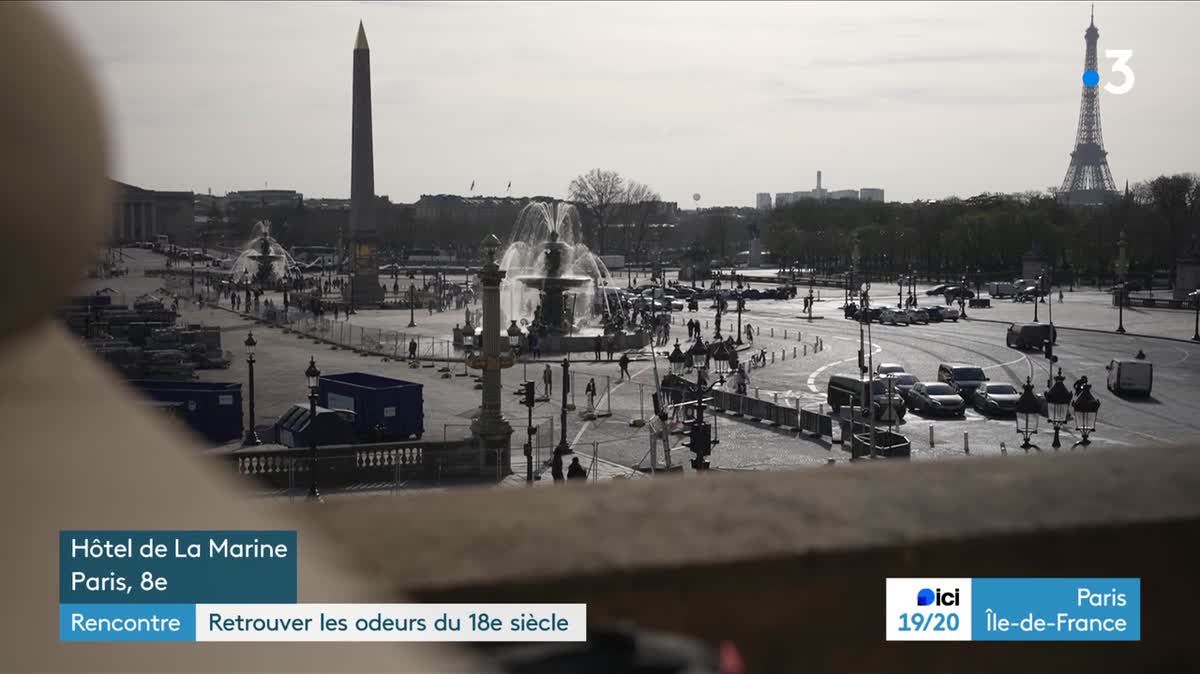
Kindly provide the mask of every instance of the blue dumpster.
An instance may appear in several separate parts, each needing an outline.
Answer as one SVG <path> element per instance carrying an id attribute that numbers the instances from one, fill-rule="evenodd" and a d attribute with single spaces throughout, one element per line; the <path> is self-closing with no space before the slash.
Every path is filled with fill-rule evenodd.
<path id="1" fill-rule="evenodd" d="M 317 414 L 314 424 L 308 404 L 299 403 L 293 405 L 276 421 L 275 428 L 278 443 L 290 447 L 310 447 L 315 435 L 317 446 L 352 444 L 354 432 L 353 427 L 353 415 L 346 412 L 319 407 L 315 410 Z"/>
<path id="2" fill-rule="evenodd" d="M 355 434 L 360 440 L 381 441 L 422 437 L 424 430 L 423 399 L 423 385 L 398 379 L 358 372 L 322 376 L 319 385 L 319 405 L 332 409 L 345 409 L 355 412 L 354 425 Z"/>
<path id="3" fill-rule="evenodd" d="M 243 434 L 242 384 L 186 381 L 132 380 L 128 382 L 150 399 L 161 402 L 182 404 L 182 418 L 188 427 L 212 443 L 222 443 L 239 438 Z"/>

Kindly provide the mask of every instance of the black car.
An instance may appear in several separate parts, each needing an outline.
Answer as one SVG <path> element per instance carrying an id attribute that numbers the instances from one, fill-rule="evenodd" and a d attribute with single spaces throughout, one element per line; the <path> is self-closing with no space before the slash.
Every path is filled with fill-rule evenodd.
<path id="1" fill-rule="evenodd" d="M 1056 341 L 1056 330 L 1050 324 L 1036 323 L 1029 324 L 1013 324 L 1006 331 L 1006 344 L 1009 348 L 1042 350 L 1047 341 Z"/>
<path id="2" fill-rule="evenodd" d="M 1043 298 L 1047 296 L 1047 292 L 1043 289 L 1039 289 L 1037 285 L 1031 285 L 1024 288 L 1015 295 L 1012 301 L 1017 303 L 1032 302 L 1039 298 Z"/>
<path id="3" fill-rule="evenodd" d="M 925 294 L 928 296 L 935 296 L 945 294 L 946 290 L 952 286 L 946 284 L 935 286 L 935 287 L 926 291 Z"/>
<path id="4" fill-rule="evenodd" d="M 948 384 L 937 382 L 925 383 L 921 382 L 916 384 L 910 389 L 907 401 L 910 409 L 925 415 L 965 416 L 966 405 L 964 399 Z"/>
<path id="5" fill-rule="evenodd" d="M 1008 414 L 1015 413 L 1017 404 L 1020 394 L 1014 385 L 1008 384 L 987 384 L 979 387 L 975 390 L 972 401 L 974 408 L 985 415 Z"/>
<path id="6" fill-rule="evenodd" d="M 952 388 L 965 400 L 971 398 L 977 388 L 986 384 L 988 379 L 981 367 L 962 364 L 944 364 L 939 365 L 937 376 L 938 381 L 948 384 Z"/>

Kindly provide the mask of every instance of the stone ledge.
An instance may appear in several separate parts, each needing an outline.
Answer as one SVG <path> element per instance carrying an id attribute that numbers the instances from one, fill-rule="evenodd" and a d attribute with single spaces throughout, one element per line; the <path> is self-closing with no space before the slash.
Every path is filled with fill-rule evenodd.
<path id="1" fill-rule="evenodd" d="M 711 639 L 734 638 L 742 647 L 752 671 L 789 671 L 931 669 L 1153 669 L 1195 665 L 1185 621 L 1166 622 L 1184 611 L 1182 599 L 1200 590 L 1191 570 L 1199 560 L 1190 543 L 1200 531 L 1200 457 L 1182 447 L 1145 450 L 1087 451 L 1040 457 L 999 457 L 926 464 L 891 463 L 754 475 L 710 475 L 679 480 L 508 491 L 473 489 L 435 494 L 343 500 L 308 509 L 381 589 L 380 602 L 399 592 L 437 601 L 586 601 L 590 620 L 622 619 Z M 883 642 L 883 578 L 903 576 L 1143 576 L 1143 644 L 1099 648 L 1046 644 L 1016 647 L 970 644 L 910 646 Z M 962 657 L 931 661 L 933 651 Z"/>

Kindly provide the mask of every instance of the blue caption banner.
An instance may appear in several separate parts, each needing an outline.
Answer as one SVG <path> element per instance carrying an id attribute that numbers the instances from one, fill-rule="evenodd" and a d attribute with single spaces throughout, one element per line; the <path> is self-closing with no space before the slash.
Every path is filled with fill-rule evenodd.
<path id="1" fill-rule="evenodd" d="M 60 531 L 60 605 L 87 604 L 144 604 L 297 603 L 297 535 L 295 531 L 233 531 Z"/>
<path id="2" fill-rule="evenodd" d="M 73 605 L 60 605 L 60 642 L 143 642 L 152 641 L 171 642 L 196 641 L 196 610 L 194 605 L 184 604 L 77 604 Z"/>
<path id="3" fill-rule="evenodd" d="M 973 641 L 1140 641 L 1140 578 L 974 578 L 971 583 L 970 609 Z"/>

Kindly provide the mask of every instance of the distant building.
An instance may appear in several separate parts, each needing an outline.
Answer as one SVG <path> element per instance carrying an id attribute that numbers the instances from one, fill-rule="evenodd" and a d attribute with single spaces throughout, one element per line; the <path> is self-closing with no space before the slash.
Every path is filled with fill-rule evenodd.
<path id="1" fill-rule="evenodd" d="M 781 208 L 786 206 L 794 201 L 793 194 L 795 193 L 785 192 L 776 193 L 775 200 L 775 208 Z"/>
<path id="2" fill-rule="evenodd" d="M 884 202 L 884 190 L 881 188 L 862 188 L 860 191 L 860 199 L 863 201 Z"/>
<path id="3" fill-rule="evenodd" d="M 249 190 L 229 192 L 225 197 L 225 207 L 231 211 L 236 211 L 242 208 L 283 208 L 299 206 L 303 199 L 303 195 L 293 190 Z"/>
<path id="4" fill-rule="evenodd" d="M 859 190 L 848 189 L 846 190 L 835 190 L 828 193 L 828 199 L 835 200 L 847 199 L 852 200 L 859 200 Z"/>
<path id="5" fill-rule="evenodd" d="M 770 211 L 772 207 L 772 203 L 771 194 L 765 192 L 756 194 L 756 208 L 761 211 Z"/>
<path id="6" fill-rule="evenodd" d="M 113 242 L 153 241 L 156 236 L 165 234 L 173 241 L 189 239 L 194 228 L 195 196 L 191 191 L 160 191 L 150 190 L 113 180 L 116 194 L 111 234 Z"/>

